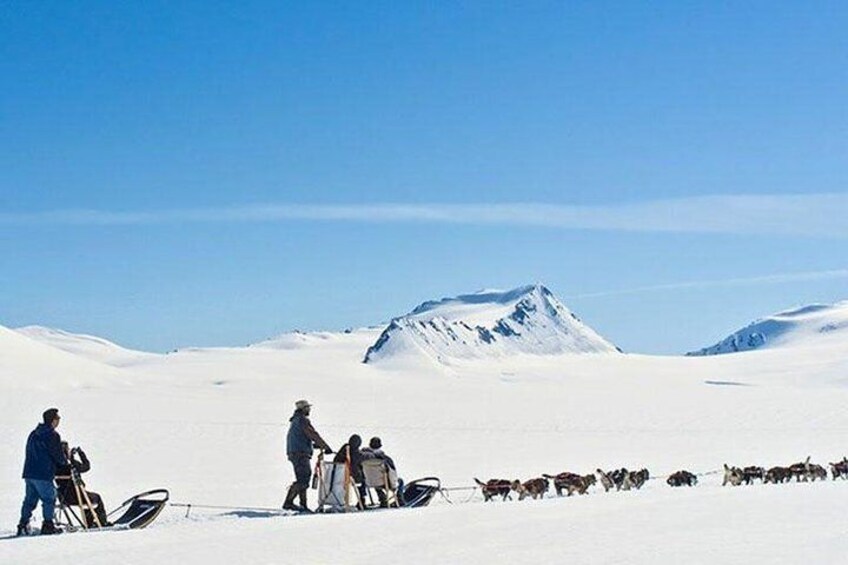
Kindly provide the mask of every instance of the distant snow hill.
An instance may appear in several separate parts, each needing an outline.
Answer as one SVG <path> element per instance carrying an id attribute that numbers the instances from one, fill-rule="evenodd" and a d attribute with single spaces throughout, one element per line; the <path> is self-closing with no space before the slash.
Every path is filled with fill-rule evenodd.
<path id="1" fill-rule="evenodd" d="M 406 315 L 393 319 L 376 341 L 366 352 L 364 363 L 371 363 L 407 355 L 425 355 L 440 363 L 449 363 L 451 359 L 466 359 L 495 357 L 519 353 L 544 355 L 567 353 L 606 353 L 621 352 L 615 346 L 582 322 L 561 303 L 548 289 L 541 285 L 531 285 L 508 291 L 486 290 L 472 294 L 423 303 Z"/>
<path id="2" fill-rule="evenodd" d="M 249 345 L 250 348 L 282 350 L 294 350 L 343 342 L 362 342 L 371 343 L 380 333 L 382 327 L 368 327 L 364 328 L 348 329 L 341 332 L 305 332 L 297 330 L 285 333 L 272 338 Z"/>
<path id="3" fill-rule="evenodd" d="M 31 387 L 49 389 L 62 385 L 80 386 L 101 384 L 107 382 L 116 382 L 120 380 L 120 371 L 113 367 L 63 351 L 11 329 L 0 326 L 0 387 L 8 388 Z"/>
<path id="4" fill-rule="evenodd" d="M 114 366 L 124 366 L 146 358 L 155 356 L 155 354 L 136 351 L 124 348 L 112 342 L 102 338 L 89 335 L 72 333 L 57 329 L 39 326 L 27 326 L 14 330 L 18 333 L 29 338 L 55 348 L 87 359 Z"/>
<path id="5" fill-rule="evenodd" d="M 848 301 L 842 301 L 831 305 L 815 304 L 780 312 L 757 321 L 734 333 L 712 346 L 688 353 L 689 356 L 709 356 L 767 348 L 813 344 L 824 339 L 835 338 L 848 340 Z"/>

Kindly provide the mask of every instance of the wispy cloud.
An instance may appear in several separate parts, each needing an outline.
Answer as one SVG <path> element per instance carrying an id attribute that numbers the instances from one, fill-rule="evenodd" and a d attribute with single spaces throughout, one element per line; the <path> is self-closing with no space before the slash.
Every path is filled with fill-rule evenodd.
<path id="1" fill-rule="evenodd" d="M 707 196 L 649 201 L 626 204 L 585 206 L 530 203 L 495 204 L 417 204 L 305 205 L 273 204 L 219 208 L 178 209 L 149 211 L 60 210 L 26 213 L 0 213 L 0 226 L 138 226 L 160 224 L 290 222 L 301 221 L 393 223 L 435 223 L 543 227 L 552 229 L 733 234 L 762 234 L 848 238 L 848 194 L 809 194 L 805 195 L 739 195 Z"/>
<path id="2" fill-rule="evenodd" d="M 645 293 L 672 290 L 700 289 L 705 288 L 724 287 L 747 286 L 828 280 L 848 278 L 848 269 L 838 269 L 834 270 L 826 270 L 776 274 L 752 277 L 694 281 L 654 285 L 623 289 L 612 290 L 579 294 L 563 297 L 567 299 L 578 299 L 604 297 Z"/>

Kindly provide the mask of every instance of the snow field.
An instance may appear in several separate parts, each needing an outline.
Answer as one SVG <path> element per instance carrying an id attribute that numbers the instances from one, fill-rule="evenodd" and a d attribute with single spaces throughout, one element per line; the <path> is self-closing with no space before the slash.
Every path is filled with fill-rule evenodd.
<path id="1" fill-rule="evenodd" d="M 0 359 L 0 419 L 5 433 L 0 438 L 0 531 L 13 529 L 24 490 L 20 476 L 25 438 L 45 408 L 58 405 L 63 416 L 62 437 L 86 449 L 94 466 L 85 481 L 113 507 L 131 494 L 155 487 L 169 488 L 174 502 L 277 507 L 293 474 L 284 454 L 285 428 L 295 400 L 305 397 L 314 403 L 313 423 L 333 447 L 339 448 L 351 434 L 380 435 L 405 480 L 436 474 L 446 486 L 471 486 L 473 478 L 529 478 L 550 472 L 647 467 L 655 477 L 681 469 L 708 473 L 723 465 L 786 465 L 806 458 L 823 465 L 847 455 L 848 352 L 841 343 L 704 358 L 604 355 L 518 356 L 493 362 L 455 363 L 442 369 L 427 363 L 381 368 L 359 362 L 371 336 L 355 333 L 281 349 L 266 347 L 196 350 L 146 358 L 128 367 L 117 368 L 37 344 Z M 95 563 L 362 563 L 388 559 L 394 562 L 579 563 L 842 563 L 848 551 L 843 520 L 848 481 L 720 488 L 721 475 L 708 475 L 694 489 L 672 489 L 655 479 L 639 492 L 607 493 L 594 486 L 590 496 L 503 503 L 435 504 L 431 508 L 338 516 L 241 518 L 221 512 L 195 512 L 186 520 L 182 509 L 168 509 L 149 530 L 0 542 L 0 560 L 4 565 L 56 558 Z"/>

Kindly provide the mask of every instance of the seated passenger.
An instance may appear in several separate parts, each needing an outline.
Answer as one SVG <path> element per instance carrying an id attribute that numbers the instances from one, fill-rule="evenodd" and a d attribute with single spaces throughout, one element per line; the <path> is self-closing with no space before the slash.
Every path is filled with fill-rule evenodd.
<path id="1" fill-rule="evenodd" d="M 397 470 L 394 462 L 392 458 L 385 454 L 382 448 L 382 443 L 380 437 L 372 437 L 369 442 L 369 446 L 361 451 L 367 456 L 364 458 L 375 458 L 383 461 L 388 468 L 396 472 Z M 380 504 L 380 508 L 388 508 L 388 503 L 387 493 L 384 488 L 375 488 Z M 402 483 L 399 479 L 399 490 Z"/>
<path id="2" fill-rule="evenodd" d="M 370 453 L 376 458 L 385 461 L 389 468 L 396 470 L 395 462 L 382 450 L 382 443 L 380 437 L 372 437 L 369 442 L 369 447 L 362 449 L 363 453 Z"/>
<path id="3" fill-rule="evenodd" d="M 97 527 L 97 522 L 89 509 L 85 497 L 80 490 L 84 489 L 93 508 L 100 526 L 110 526 L 102 499 L 98 493 L 88 490 L 80 478 L 79 489 L 75 488 L 72 476 L 72 468 L 80 475 L 90 470 L 90 462 L 81 447 L 70 450 L 67 442 L 62 442 L 62 449 L 69 464 L 57 467 L 56 478 L 57 493 L 60 499 L 65 505 L 78 506 L 84 510 L 83 518 L 87 527 Z"/>

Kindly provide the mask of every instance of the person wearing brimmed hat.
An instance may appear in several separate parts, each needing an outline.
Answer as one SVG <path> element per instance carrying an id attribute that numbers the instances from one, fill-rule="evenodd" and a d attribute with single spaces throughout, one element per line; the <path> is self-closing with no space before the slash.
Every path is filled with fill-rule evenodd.
<path id="1" fill-rule="evenodd" d="M 308 417 L 311 410 L 311 404 L 305 400 L 298 400 L 295 404 L 295 410 L 290 420 L 290 424 L 287 436 L 287 456 L 293 467 L 296 479 L 294 483 L 289 487 L 283 506 L 285 510 L 308 511 L 307 496 L 311 474 L 311 459 L 315 446 L 328 454 L 334 452 L 313 427 Z M 299 506 L 295 505 L 294 500 L 299 497 Z"/>
<path id="2" fill-rule="evenodd" d="M 50 408 L 43 413 L 41 422 L 28 436 L 26 447 L 26 454 L 23 472 L 26 488 L 25 498 L 22 505 L 20 519 L 17 529 L 17 536 L 30 534 L 29 523 L 33 513 L 40 500 L 42 507 L 43 520 L 41 534 L 50 534 L 61 533 L 61 530 L 56 528 L 54 520 L 56 492 L 54 481 L 57 468 L 69 464 L 61 447 L 61 439 L 56 430 L 61 420 L 57 408 Z"/>

